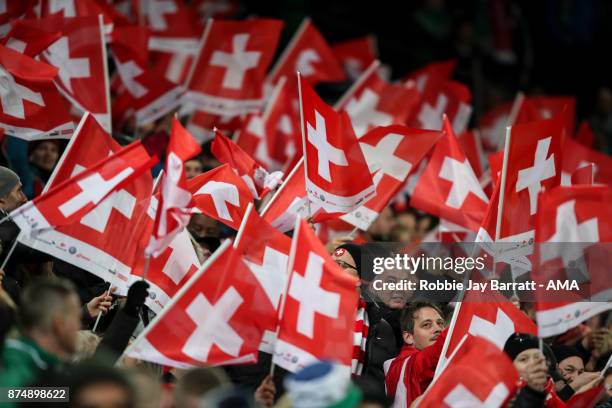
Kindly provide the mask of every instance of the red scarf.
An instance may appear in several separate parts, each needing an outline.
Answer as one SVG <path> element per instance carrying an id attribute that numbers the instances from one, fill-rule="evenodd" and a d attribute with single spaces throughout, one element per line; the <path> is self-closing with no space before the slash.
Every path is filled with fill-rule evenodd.
<path id="1" fill-rule="evenodd" d="M 353 354 L 351 368 L 351 373 L 355 376 L 360 376 L 362 372 L 365 359 L 366 349 L 366 345 L 369 329 L 369 322 L 366 310 L 366 304 L 364 300 L 360 298 L 359 302 L 356 317 L 353 346 Z"/>

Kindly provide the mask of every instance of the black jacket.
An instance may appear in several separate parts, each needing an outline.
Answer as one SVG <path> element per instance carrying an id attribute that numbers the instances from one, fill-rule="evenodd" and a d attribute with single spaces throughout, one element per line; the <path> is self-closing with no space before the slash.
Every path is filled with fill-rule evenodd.
<path id="1" fill-rule="evenodd" d="M 366 343 L 366 352 L 364 366 L 361 377 L 376 384 L 384 390 L 384 384 L 385 376 L 383 366 L 385 361 L 389 360 L 396 357 L 399 351 L 396 343 L 394 330 L 390 324 L 383 315 L 386 311 L 377 304 L 379 303 L 369 302 L 366 307 L 366 311 L 368 315 L 369 325 L 368 337 Z"/>

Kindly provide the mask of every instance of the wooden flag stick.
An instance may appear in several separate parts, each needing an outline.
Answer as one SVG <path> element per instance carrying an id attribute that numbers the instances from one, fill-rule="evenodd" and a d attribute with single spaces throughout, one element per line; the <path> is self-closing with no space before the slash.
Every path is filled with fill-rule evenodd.
<path id="1" fill-rule="evenodd" d="M 98 326 L 100 320 L 102 316 L 102 312 L 100 311 L 97 316 L 96 319 L 96 320 L 92 329 L 93 332 L 95 333 Z M 108 288 L 106 292 L 106 296 L 108 296 L 110 292 L 111 284 L 110 282 L 107 282 L 108 286 Z"/>

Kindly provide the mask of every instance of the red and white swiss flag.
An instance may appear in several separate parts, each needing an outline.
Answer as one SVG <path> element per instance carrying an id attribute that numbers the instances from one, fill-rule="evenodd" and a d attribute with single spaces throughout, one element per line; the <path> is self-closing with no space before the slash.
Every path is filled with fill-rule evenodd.
<path id="1" fill-rule="evenodd" d="M 274 55 L 283 24 L 280 20 L 264 19 L 255 19 L 244 21 L 209 21 L 204 32 L 203 45 L 191 71 L 192 75 L 189 79 L 185 100 L 198 109 L 215 114 L 227 114 L 235 115 L 258 110 L 263 104 L 263 83 L 266 71 Z"/>
<path id="2" fill-rule="evenodd" d="M 463 152 L 447 118 L 445 116 L 444 125 L 444 136 L 437 144 L 425 170 L 419 179 L 411 200 L 411 206 L 448 220 L 476 232 L 480 226 L 486 211 L 489 199 L 484 192 L 468 160 Z"/>
<path id="3" fill-rule="evenodd" d="M 68 225 L 60 225 L 32 236 L 25 234 L 19 236 L 20 242 L 88 271 L 118 287 L 121 294 L 126 292 L 131 272 L 131 266 L 137 257 L 142 257 L 142 251 L 137 252 L 137 245 L 142 236 L 148 237 L 150 233 L 145 224 L 152 186 L 152 175 L 148 172 L 144 172 L 133 180 L 114 192 L 75 222 Z M 121 146 L 106 133 L 90 114 L 86 114 L 83 118 L 46 186 L 47 189 L 52 189 L 120 150 Z"/>
<path id="4" fill-rule="evenodd" d="M 611 186 L 575 186 L 571 187 L 558 187 L 540 195 L 536 234 L 537 249 L 536 254 L 538 261 L 536 270 L 532 274 L 536 283 L 536 318 L 540 337 L 547 337 L 560 334 L 576 326 L 593 315 L 609 310 L 612 306 L 611 298 L 612 288 L 609 277 L 609 266 L 612 261 L 612 250 L 608 243 L 612 241 L 612 210 L 608 204 L 612 194 Z M 548 285 L 556 282 L 576 283 L 577 287 L 555 287 L 551 289 Z"/>
<path id="5" fill-rule="evenodd" d="M 313 86 L 320 82 L 344 81 L 345 75 L 336 56 L 325 39 L 309 18 L 305 18 L 291 40 L 270 72 L 267 78 L 267 82 L 271 84 L 276 84 L 281 77 L 294 78 L 296 72 L 300 72 L 302 78 Z"/>
<path id="6" fill-rule="evenodd" d="M 265 330 L 276 318 L 276 311 L 255 276 L 243 261 L 240 253 L 231 246 L 231 241 L 226 240 L 206 262 L 198 272 L 194 274 L 156 318 L 125 352 L 126 355 L 138 359 L 181 368 L 209 365 L 218 365 L 256 362 L 258 349 Z"/>
<path id="7" fill-rule="evenodd" d="M 161 182 L 159 202 L 156 214 L 154 227 L 150 242 L 145 251 L 149 255 L 158 256 L 170 243 L 173 238 L 188 224 L 194 205 L 192 193 L 188 190 L 184 162 L 200 153 L 201 147 L 193 137 L 185 130 L 177 119 L 173 117 L 170 139 L 168 146 L 163 176 Z"/>
<path id="8" fill-rule="evenodd" d="M 363 203 L 375 193 L 374 185 L 366 162 L 358 142 L 355 136 L 348 116 L 345 112 L 339 113 L 323 102 L 311 87 L 298 75 L 302 116 L 302 138 L 305 147 L 306 187 L 309 199 L 322 207 L 328 213 L 346 213 L 353 210 Z"/>
<path id="9" fill-rule="evenodd" d="M 0 99 L 0 126 L 6 135 L 17 137 L 27 140 L 58 138 L 68 138 L 72 135 L 73 123 L 62 98 L 55 87 L 53 81 L 57 76 L 58 71 L 55 67 L 31 58 L 5 46 L 0 46 L 0 78 L 3 84 L 3 89 Z"/>
<path id="10" fill-rule="evenodd" d="M 305 184 L 305 172 L 302 158 L 296 164 L 274 195 L 261 211 L 261 216 L 275 228 L 282 232 L 287 232 L 293 229 L 297 218 L 307 218 L 309 207 Z M 310 203 L 310 210 L 314 214 L 320 207 L 314 203 Z"/>
<path id="11" fill-rule="evenodd" d="M 211 146 L 211 153 L 222 163 L 228 163 L 245 182 L 253 194 L 253 198 L 260 199 L 272 190 L 274 190 L 284 175 L 280 172 L 269 173 L 243 150 L 230 139 L 225 136 L 220 132 L 216 130 L 216 134 Z"/>
<path id="12" fill-rule="evenodd" d="M 574 133 L 575 127 L 575 121 L 576 101 L 574 97 L 562 96 L 525 96 L 522 101 L 514 124 L 520 124 L 547 119 L 559 116 L 563 116 L 564 129 L 568 137 Z"/>
<path id="13" fill-rule="evenodd" d="M 36 17 L 35 11 L 34 9 L 38 2 L 37 0 L 8 1 L 4 0 L 2 3 L 4 7 L 0 8 L 0 37 L 4 37 L 11 29 L 11 25 L 14 20 L 25 18 L 32 18 Z"/>
<path id="14" fill-rule="evenodd" d="M 58 15 L 64 17 L 71 17 L 92 16 L 97 18 L 98 15 L 102 15 L 104 20 L 105 31 L 108 35 L 112 32 L 115 25 L 122 26 L 128 24 L 128 20 L 106 1 L 94 0 L 42 0 L 41 9 L 41 16 L 44 17 L 51 15 Z"/>
<path id="15" fill-rule="evenodd" d="M 300 220 L 294 231 L 290 260 L 290 273 L 286 296 L 280 315 L 280 325 L 273 355 L 273 363 L 293 372 L 297 371 L 316 360 L 327 359 L 333 360 L 346 367 L 347 376 L 350 370 L 353 347 L 353 334 L 358 300 L 357 287 L 358 283 L 357 279 L 343 271 L 332 259 L 325 248 L 306 221 Z"/>
<path id="16" fill-rule="evenodd" d="M 253 196 L 247 185 L 234 171 L 227 163 L 214 169 L 199 175 L 187 181 L 187 189 L 192 194 L 196 209 L 209 216 L 214 218 L 236 230 L 238 230 L 249 203 L 253 203 Z"/>
<path id="17" fill-rule="evenodd" d="M 451 124 L 454 131 L 458 134 L 462 133 L 466 128 L 472 111 L 471 104 L 471 95 L 470 91 L 464 84 L 449 79 L 439 75 L 428 75 L 419 106 L 414 110 L 412 119 L 410 123 L 415 127 L 424 129 L 441 130 L 443 126 L 443 114 L 446 114 Z"/>
<path id="18" fill-rule="evenodd" d="M 502 185 L 500 189 L 500 199 L 502 203 L 501 225 L 497 235 L 501 238 L 530 235 L 532 238 L 535 225 L 535 216 L 537 212 L 539 193 L 559 185 L 561 173 L 562 153 L 561 146 L 563 131 L 563 119 L 558 116 L 550 119 L 512 126 L 506 142 L 507 158 L 503 163 L 502 176 Z"/>
<path id="19" fill-rule="evenodd" d="M 358 140 L 376 186 L 376 194 L 363 205 L 350 213 L 344 215 L 340 218 L 365 232 L 380 213 L 404 186 L 409 174 L 414 170 L 422 159 L 443 136 L 442 132 L 408 128 L 399 124 L 385 127 L 377 127 Z"/>
<path id="20" fill-rule="evenodd" d="M 572 175 L 578 170 L 587 167 L 592 167 L 594 182 L 597 184 L 612 184 L 612 158 L 605 154 L 588 148 L 579 143 L 575 140 L 570 138 L 566 138 L 563 147 L 562 169 L 561 178 L 561 184 L 566 186 L 576 184 L 571 182 Z"/>
<path id="21" fill-rule="evenodd" d="M 61 32 L 57 31 L 53 32 L 48 32 L 37 27 L 28 24 L 24 24 L 23 20 L 17 20 L 13 22 L 10 32 L 0 41 L 0 44 L 33 58 L 49 47 L 53 43 L 61 37 Z"/>
<path id="22" fill-rule="evenodd" d="M 200 267 L 200 262 L 196 253 L 188 231 L 184 229 L 175 236 L 167 247 L 157 256 L 150 256 L 146 276 L 144 274 L 145 259 L 144 254 L 145 248 L 149 242 L 148 238 L 152 232 L 159 199 L 159 195 L 151 197 L 146 217 L 141 220 L 147 226 L 139 241 L 134 263 L 130 265 L 132 269 L 131 281 L 145 279 L 150 284 L 149 295 L 145 303 L 154 313 L 159 313 L 164 307 L 185 284 Z"/>
<path id="23" fill-rule="evenodd" d="M 451 60 L 436 61 L 429 64 L 408 74 L 404 79 L 405 82 L 412 81 L 415 83 L 418 90 L 422 93 L 425 89 L 426 84 L 430 77 L 436 76 L 448 79 L 451 77 L 457 64 L 457 60 L 453 59 L 449 59 Z"/>
<path id="24" fill-rule="evenodd" d="M 36 26 L 48 31 L 61 31 L 63 35 L 40 55 L 42 60 L 57 67 L 59 71 L 58 77 L 55 82 L 58 88 L 71 103 L 80 111 L 89 111 L 104 128 L 110 132 L 111 126 L 109 84 L 106 59 L 106 47 L 103 34 L 103 27 L 97 16 L 72 17 L 66 18 L 56 15 L 31 22 Z"/>
<path id="25" fill-rule="evenodd" d="M 335 43 L 331 45 L 332 51 L 341 64 L 350 80 L 356 80 L 377 57 L 376 41 L 373 36 L 356 38 Z"/>
<path id="26" fill-rule="evenodd" d="M 465 131 L 457 137 L 461 147 L 469 161 L 474 172 L 477 178 L 480 180 L 484 172 L 484 156 L 480 132 L 474 129 Z"/>
<path id="27" fill-rule="evenodd" d="M 431 384 L 418 405 L 419 407 L 436 408 L 442 407 L 449 408 L 461 408 L 465 407 L 476 408 L 498 408 L 504 406 L 516 391 L 518 382 L 518 374 L 510 358 L 494 344 L 482 338 L 468 335 L 467 339 L 445 372 Z"/>
<path id="28" fill-rule="evenodd" d="M 156 120 L 178 107 L 183 91 L 178 85 L 157 74 L 148 68 L 149 56 L 147 46 L 149 39 L 149 35 L 145 27 L 135 26 L 114 28 L 110 45 L 123 90 L 116 98 L 121 100 L 112 102 L 118 106 L 123 103 L 133 109 L 137 124 L 145 124 Z"/>
<path id="29" fill-rule="evenodd" d="M 350 117 L 356 136 L 360 138 L 376 126 L 386 126 L 394 124 L 405 124 L 413 113 L 419 103 L 420 95 L 414 86 L 407 84 L 403 86 L 391 84 L 382 79 L 378 72 L 380 62 L 374 61 L 334 108 L 346 111 Z"/>
<path id="30" fill-rule="evenodd" d="M 135 7 L 137 15 L 137 21 L 142 21 L 151 33 L 149 46 L 151 50 L 163 51 L 170 53 L 195 52 L 194 48 L 197 48 L 197 38 L 202 34 L 202 25 L 199 21 L 196 14 L 181 0 L 140 0 Z"/>
<path id="31" fill-rule="evenodd" d="M 134 142 L 88 168 L 50 189 L 46 193 L 39 196 L 11 212 L 11 217 L 23 231 L 32 237 L 40 233 L 60 226 L 74 223 L 80 220 L 92 210 L 103 203 L 104 199 L 120 189 L 156 164 L 156 160 L 150 157 L 140 142 Z"/>
<path id="32" fill-rule="evenodd" d="M 234 245 L 241 254 L 245 263 L 257 279 L 267 296 L 271 304 L 278 310 L 282 294 L 286 286 L 289 256 L 291 244 L 291 239 L 271 226 L 271 225 L 258 215 L 253 206 L 250 206 L 237 237 L 237 241 Z M 277 319 L 270 321 L 271 325 L 265 328 L 265 333 L 259 350 L 272 354 L 276 335 Z"/>
<path id="33" fill-rule="evenodd" d="M 446 368 L 449 361 L 454 362 L 454 354 L 469 335 L 481 337 L 486 339 L 502 351 L 506 341 L 514 332 L 527 333 L 537 335 L 537 328 L 535 323 L 523 312 L 496 290 L 487 289 L 483 292 L 476 290 L 467 290 L 463 301 L 456 304 L 450 327 L 436 371 L 437 376 Z"/>

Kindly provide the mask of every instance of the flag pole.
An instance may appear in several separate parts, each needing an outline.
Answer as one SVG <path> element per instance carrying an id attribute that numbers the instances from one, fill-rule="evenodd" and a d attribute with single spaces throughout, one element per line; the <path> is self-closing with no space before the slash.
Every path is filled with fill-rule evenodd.
<path id="1" fill-rule="evenodd" d="M 146 280 L 147 275 L 150 261 L 150 257 L 151 255 L 147 253 L 146 246 L 144 252 L 145 262 L 143 267 L 143 271 L 142 280 Z M 161 169 L 153 184 L 152 190 L 152 194 L 153 196 L 159 187 L 162 178 L 165 170 Z M 153 231 L 151 231 L 151 236 L 153 233 Z"/>
<path id="2" fill-rule="evenodd" d="M 278 313 L 278 318 L 275 336 L 275 345 L 280 331 L 280 324 L 282 320 L 286 298 L 292 275 L 291 271 L 293 270 L 295 261 L 295 255 L 297 247 L 297 238 L 299 234 L 299 230 L 301 225 L 301 219 L 297 216 L 293 234 L 289 256 L 287 264 L 287 269 L 286 284 L 280 299 L 280 303 Z M 269 375 L 273 378 L 275 369 L 274 358 L 275 349 L 272 349 L 272 357 Z"/>
<path id="3" fill-rule="evenodd" d="M 247 223 L 247 220 L 253 208 L 253 204 L 251 201 L 248 205 L 244 215 L 241 221 L 236 237 L 234 241 L 233 246 L 234 249 L 238 248 L 238 246 L 242 238 L 243 233 Z"/>
<path id="4" fill-rule="evenodd" d="M 306 139 L 304 127 L 304 122 L 303 105 L 302 96 L 301 75 L 299 71 L 297 71 L 298 85 L 299 100 L 300 114 L 300 122 L 302 138 L 303 155 L 303 159 L 305 174 L 306 193 L 307 207 L 307 219 L 310 219 L 312 216 L 311 209 L 310 200 L 308 196 L 308 187 L 307 183 L 308 177 L 307 154 L 306 147 Z"/>
<path id="5" fill-rule="evenodd" d="M 93 331 L 95 333 L 100 320 L 102 316 L 102 312 L 100 311 L 97 316 L 96 319 L 96 320 L 92 329 L 92 333 Z M 110 282 L 107 282 L 108 286 L 108 288 L 106 292 L 106 296 L 108 296 L 110 292 L 111 284 Z"/>
<path id="6" fill-rule="evenodd" d="M 155 317 L 153 321 L 145 327 L 145 328 L 130 345 L 129 344 L 117 360 L 117 363 L 132 350 L 137 343 L 148 334 L 155 325 L 153 323 L 162 318 L 171 308 L 196 281 L 200 278 L 202 274 L 227 248 L 231 244 L 231 240 L 228 239 L 221 243 L 221 245 L 213 253 L 200 267 L 178 291 Z"/>

